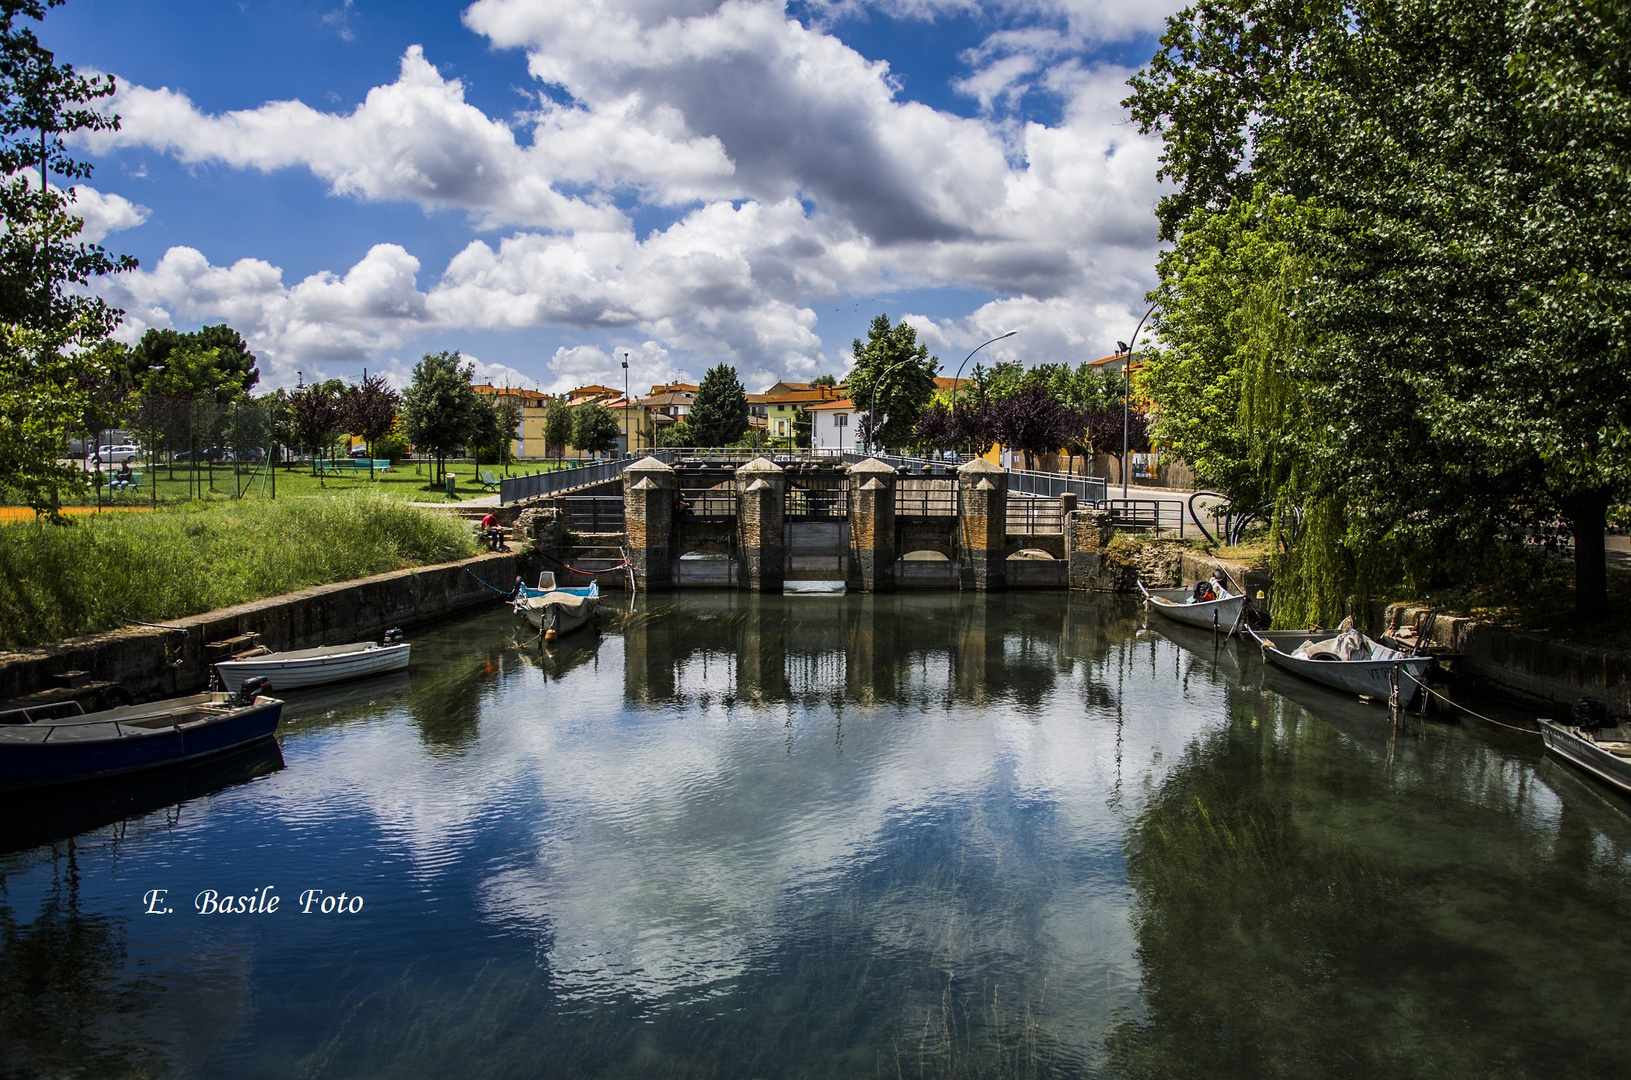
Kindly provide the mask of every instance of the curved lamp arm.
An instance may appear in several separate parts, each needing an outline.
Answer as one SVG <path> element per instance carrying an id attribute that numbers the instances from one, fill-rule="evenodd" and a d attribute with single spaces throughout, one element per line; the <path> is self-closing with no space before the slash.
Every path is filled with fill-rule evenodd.
<path id="1" fill-rule="evenodd" d="M 1010 331 L 982 343 L 970 352 L 959 365 L 953 380 L 952 394 L 953 406 L 953 416 L 955 417 L 957 410 L 961 372 L 973 355 L 988 345 L 1015 335 L 1018 331 Z"/>

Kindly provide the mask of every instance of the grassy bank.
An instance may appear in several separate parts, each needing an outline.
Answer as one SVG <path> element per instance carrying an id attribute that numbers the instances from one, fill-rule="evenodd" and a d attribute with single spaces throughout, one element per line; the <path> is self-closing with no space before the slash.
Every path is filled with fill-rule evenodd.
<path id="1" fill-rule="evenodd" d="M 466 522 L 379 495 L 355 494 L 331 498 L 246 502 L 195 503 L 144 514 L 83 515 L 64 527 L 27 523 L 0 526 L 0 649 L 42 643 L 125 625 L 127 620 L 158 622 L 304 588 L 412 566 L 444 562 L 474 554 L 476 548 Z"/>

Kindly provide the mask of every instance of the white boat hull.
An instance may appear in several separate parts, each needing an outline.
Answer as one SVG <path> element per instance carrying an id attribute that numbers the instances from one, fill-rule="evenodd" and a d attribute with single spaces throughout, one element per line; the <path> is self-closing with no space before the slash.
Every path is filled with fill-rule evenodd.
<path id="1" fill-rule="evenodd" d="M 215 665 L 225 687 L 234 688 L 247 678 L 266 677 L 274 689 L 281 691 L 406 670 L 410 656 L 410 644 L 382 645 L 374 643 L 355 644 L 268 654 L 243 660 L 223 661 Z"/>
<path id="2" fill-rule="evenodd" d="M 1265 661 L 1280 669 L 1335 689 L 1386 702 L 1390 699 L 1393 678 L 1397 671 L 1400 705 L 1409 708 L 1420 694 L 1427 672 L 1436 663 L 1432 656 L 1403 656 L 1396 658 L 1369 660 L 1322 660 L 1293 655 L 1292 650 L 1303 641 L 1330 638 L 1334 632 L 1257 632 L 1248 628 L 1248 633 L 1260 644 Z"/>
<path id="3" fill-rule="evenodd" d="M 1175 622 L 1209 630 L 1215 625 L 1224 632 L 1234 629 L 1246 600 L 1244 596 L 1227 596 L 1211 601 L 1189 603 L 1185 601 L 1192 595 L 1188 589 L 1148 589 L 1140 581 L 1137 585 L 1146 598 L 1148 608 Z"/>
<path id="4" fill-rule="evenodd" d="M 1542 718 L 1539 722 L 1546 747 L 1564 759 L 1626 792 L 1631 794 L 1631 747 L 1624 743 L 1610 744 L 1624 749 L 1624 753 L 1617 753 L 1580 733 L 1577 729 Z"/>

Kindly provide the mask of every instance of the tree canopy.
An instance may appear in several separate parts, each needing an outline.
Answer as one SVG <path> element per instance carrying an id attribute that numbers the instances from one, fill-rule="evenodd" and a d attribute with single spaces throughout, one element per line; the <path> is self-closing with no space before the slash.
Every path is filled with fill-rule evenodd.
<path id="1" fill-rule="evenodd" d="M 744 390 L 734 367 L 723 363 L 709 369 L 704 376 L 690 406 L 686 421 L 696 445 L 711 447 L 732 445 L 742 438 L 749 425 L 749 413 Z"/>
<path id="2" fill-rule="evenodd" d="M 444 470 L 446 457 L 478 435 L 478 396 L 473 387 L 474 365 L 463 362 L 459 351 L 426 353 L 414 369 L 411 384 L 403 395 L 402 414 L 412 443 L 436 459 L 438 479 Z"/>
<path id="3" fill-rule="evenodd" d="M 117 129 L 118 117 L 99 110 L 95 103 L 115 93 L 111 76 L 81 77 L 42 46 L 28 21 L 38 21 L 62 0 L 0 0 L 0 245 L 0 484 L 21 492 L 37 511 L 55 514 L 60 492 L 84 485 L 85 477 L 76 466 L 62 463 L 68 438 L 94 409 L 119 355 L 104 345 L 120 314 L 84 289 L 93 278 L 136 266 L 134 259 L 112 256 L 99 246 L 78 239 L 83 222 L 72 214 L 73 190 L 46 186 L 50 175 L 69 180 L 89 178 L 90 166 L 69 156 L 62 139 L 71 132 Z"/>
<path id="4" fill-rule="evenodd" d="M 871 322 L 866 342 L 855 338 L 852 347 L 856 363 L 846 382 L 849 395 L 864 414 L 862 424 L 871 435 L 870 419 L 875 411 L 878 421 L 876 440 L 887 446 L 904 446 L 913 443 L 915 426 L 936 391 L 935 377 L 939 372 L 938 358 L 930 356 L 926 346 L 918 342 L 915 328 L 904 322 L 892 324 L 887 314 L 880 314 Z"/>
<path id="5" fill-rule="evenodd" d="M 1283 550 L 1277 578 L 1276 617 L 1295 624 L 1361 613 L 1380 582 L 1436 585 L 1480 569 L 1468 556 L 1560 514 L 1576 533 L 1576 607 L 1589 618 L 1607 606 L 1602 539 L 1607 507 L 1631 499 L 1631 319 L 1627 319 L 1628 185 L 1628 15 L 1622 6 L 1567 0 L 1466 5 L 1452 0 L 1321 0 L 1211 0 L 1172 17 L 1156 58 L 1131 83 L 1134 120 L 1163 137 L 1162 176 L 1172 184 L 1157 213 L 1172 248 L 1161 257 L 1156 324 L 1163 344 L 1140 385 L 1154 405 L 1157 433 L 1231 497 L 1271 511 Z"/>
<path id="6" fill-rule="evenodd" d="M 615 449 L 621 431 L 617 415 L 608 407 L 598 402 L 586 402 L 573 408 L 572 444 L 580 451 L 595 453 L 607 453 Z"/>

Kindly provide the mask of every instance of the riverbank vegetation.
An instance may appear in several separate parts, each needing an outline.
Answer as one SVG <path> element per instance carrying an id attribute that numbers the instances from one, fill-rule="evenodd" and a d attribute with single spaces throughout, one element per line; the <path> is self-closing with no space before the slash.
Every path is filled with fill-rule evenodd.
<path id="1" fill-rule="evenodd" d="M 1575 621 L 1588 624 L 1610 615 L 1604 525 L 1631 497 L 1631 223 L 1631 140 L 1630 9 L 1575 0 L 1507 0 L 1472 6 L 1439 0 L 1350 0 L 1307 6 L 1268 0 L 1222 0 L 1173 15 L 1156 57 L 1131 82 L 1134 121 L 1164 140 L 1161 174 L 1172 185 L 1157 209 L 1163 238 L 1173 245 L 1160 259 L 1155 321 L 1159 344 L 1136 385 L 1149 398 L 1157 437 L 1209 483 L 1272 525 L 1278 624 L 1333 623 L 1391 589 L 1423 595 L 1514 584 L 1505 553 L 1560 523 L 1573 535 Z"/>
<path id="2" fill-rule="evenodd" d="M 159 622 L 301 589 L 417 565 L 447 562 L 476 553 L 471 527 L 458 518 L 376 495 L 352 495 L 325 499 L 281 499 L 276 502 L 195 503 L 148 513 L 84 515 L 63 526 L 37 522 L 0 526 L 0 647 L 10 648 L 47 642 L 139 622 Z"/>

